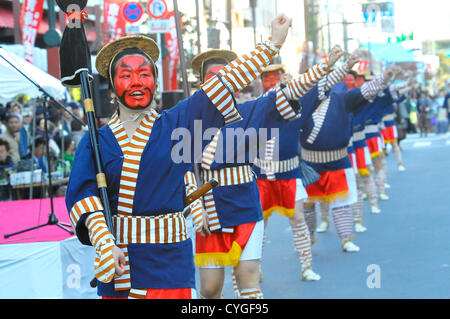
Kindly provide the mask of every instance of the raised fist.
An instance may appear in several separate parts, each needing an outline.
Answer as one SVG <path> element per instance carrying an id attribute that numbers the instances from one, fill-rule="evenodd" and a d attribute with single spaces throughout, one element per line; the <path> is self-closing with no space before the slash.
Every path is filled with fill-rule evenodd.
<path id="1" fill-rule="evenodd" d="M 345 53 L 338 44 L 332 48 L 328 58 L 329 64 L 330 69 Z"/>
<path id="2" fill-rule="evenodd" d="M 384 80 L 387 83 L 391 83 L 394 79 L 396 75 L 396 72 L 394 71 L 392 66 L 388 66 L 383 72 Z"/>
<path id="3" fill-rule="evenodd" d="M 292 19 L 283 14 L 281 14 L 272 21 L 272 42 L 276 45 L 281 45 L 284 43 L 288 33 L 288 31 L 292 24 Z"/>
<path id="4" fill-rule="evenodd" d="M 360 59 L 359 56 L 358 56 L 354 54 L 350 54 L 347 59 L 346 64 L 348 68 L 348 70 L 350 70 L 352 69 L 354 65 L 358 63 Z"/>

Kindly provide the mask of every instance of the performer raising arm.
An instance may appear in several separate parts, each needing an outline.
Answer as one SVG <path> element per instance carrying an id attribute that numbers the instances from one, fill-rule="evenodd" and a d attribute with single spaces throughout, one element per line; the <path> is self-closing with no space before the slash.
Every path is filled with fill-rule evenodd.
<path id="1" fill-rule="evenodd" d="M 173 158 L 172 149 L 181 140 L 172 138 L 176 129 L 185 128 L 194 136 L 212 127 L 220 127 L 241 120 L 231 93 L 237 88 L 243 88 L 256 78 L 278 52 L 285 39 L 291 21 L 282 15 L 274 20 L 272 27 L 272 40 L 261 44 L 246 58 L 236 60 L 204 84 L 201 89 L 169 110 L 159 114 L 150 107 L 157 87 L 155 81 L 158 71 L 155 64 L 159 56 L 159 49 L 153 40 L 144 36 L 128 36 L 109 43 L 97 55 L 96 66 L 99 74 L 107 78 L 114 93 L 118 109 L 109 123 L 98 131 L 99 146 L 102 156 L 114 226 L 113 235 L 107 229 L 98 192 L 91 146 L 87 135 L 82 139 L 77 150 L 66 197 L 66 204 L 70 214 L 71 222 L 80 241 L 96 248 L 95 273 L 99 281 L 98 294 L 103 297 L 142 298 L 192 298 L 195 285 L 192 241 L 187 235 L 186 224 L 182 212 L 186 196 L 184 175 L 191 167 L 194 158 L 199 155 L 194 152 L 196 148 L 192 147 L 191 163 L 179 162 Z M 196 132 L 195 120 L 202 120 L 201 132 Z"/>

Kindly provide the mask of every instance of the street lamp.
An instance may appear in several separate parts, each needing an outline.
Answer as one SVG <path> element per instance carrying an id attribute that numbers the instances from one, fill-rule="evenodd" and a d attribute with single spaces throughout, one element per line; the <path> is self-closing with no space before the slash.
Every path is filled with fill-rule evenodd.
<path id="1" fill-rule="evenodd" d="M 48 7 L 49 30 L 45 33 L 43 37 L 44 41 L 48 48 L 49 47 L 58 47 L 60 43 L 61 39 L 61 35 L 57 29 L 56 31 L 55 18 L 55 13 L 54 0 L 49 0 L 47 1 Z"/>

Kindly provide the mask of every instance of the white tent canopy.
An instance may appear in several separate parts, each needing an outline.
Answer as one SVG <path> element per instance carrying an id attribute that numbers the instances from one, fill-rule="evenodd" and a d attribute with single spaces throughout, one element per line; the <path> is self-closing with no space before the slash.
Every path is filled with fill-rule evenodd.
<path id="1" fill-rule="evenodd" d="M 41 70 L 30 63 L 1 47 L 0 48 L 0 103 L 5 104 L 21 93 L 34 98 L 42 95 L 38 88 L 10 65 L 4 58 L 11 63 L 56 99 L 63 99 L 68 95 L 66 89 L 58 79 Z"/>

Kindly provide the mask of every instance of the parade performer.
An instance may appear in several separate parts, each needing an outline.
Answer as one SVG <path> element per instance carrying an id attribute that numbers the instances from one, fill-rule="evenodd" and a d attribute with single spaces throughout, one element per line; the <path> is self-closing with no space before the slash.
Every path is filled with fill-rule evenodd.
<path id="1" fill-rule="evenodd" d="M 353 219 L 351 207 L 357 200 L 356 181 L 347 149 L 352 132 L 350 119 L 348 113 L 357 111 L 371 100 L 384 88 L 391 77 L 392 71 L 388 68 L 384 73 L 378 76 L 372 81 L 365 83 L 361 88 L 348 90 L 343 82 L 334 86 L 330 91 L 326 91 L 324 86 L 319 86 L 319 97 L 313 97 L 311 103 L 321 103 L 310 119 L 306 120 L 301 136 L 301 157 L 321 175 L 319 181 L 307 187 L 308 198 L 305 211 L 315 216 L 315 203 L 322 203 L 329 204 L 337 231 L 341 241 L 341 247 L 344 252 L 355 252 L 360 250 L 353 242 Z M 308 99 L 309 92 L 304 99 Z M 311 226 L 310 231 L 315 228 Z"/>
<path id="2" fill-rule="evenodd" d="M 396 101 L 400 102 L 398 92 L 403 87 L 398 85 L 391 85 L 385 89 L 368 106 L 364 111 L 366 116 L 364 132 L 373 164 L 373 168 L 376 176 L 375 181 L 377 189 L 378 198 L 382 200 L 388 200 L 389 198 L 385 191 L 387 182 L 387 172 L 383 138 L 381 134 L 381 126 L 383 113 L 385 109 L 392 105 Z M 397 67 L 392 69 L 395 77 L 401 70 Z M 374 191 L 370 191 L 371 194 Z"/>
<path id="3" fill-rule="evenodd" d="M 280 128 L 279 138 L 267 142 L 265 158 L 255 161 L 255 169 L 266 228 L 270 217 L 274 211 L 289 218 L 295 248 L 298 254 L 301 265 L 301 279 L 306 281 L 319 280 L 320 276 L 312 270 L 312 261 L 311 240 L 303 211 L 303 203 L 307 196 L 301 177 L 298 154 L 300 133 L 304 122 L 314 111 L 314 104 L 304 104 L 299 100 L 302 110 L 301 117 Z M 342 79 L 345 74 L 351 60 L 347 60 L 347 64 L 335 70 L 327 75 L 327 84 L 331 87 Z M 281 66 L 275 66 L 269 71 L 267 76 L 262 75 L 263 83 L 269 84 L 263 88 L 270 91 L 273 81 L 267 83 L 265 77 L 278 76 L 272 72 L 280 72 Z M 276 148 L 279 153 L 279 160 L 273 160 L 271 156 Z M 339 47 L 335 47 L 331 54 L 344 55 Z"/>
<path id="4" fill-rule="evenodd" d="M 108 79 L 118 109 L 109 123 L 98 131 L 99 145 L 103 160 L 114 224 L 114 233 L 108 232 L 103 214 L 98 192 L 90 142 L 86 136 L 80 141 L 75 158 L 67 191 L 66 202 L 72 224 L 80 241 L 96 248 L 95 271 L 98 282 L 98 294 L 106 298 L 194 298 L 195 275 L 192 241 L 187 235 L 186 223 L 182 212 L 186 196 L 185 173 L 191 169 L 194 158 L 201 157 L 193 143 L 190 157 L 187 162 L 174 160 L 173 148 L 183 141 L 182 136 L 173 138 L 173 133 L 183 127 L 191 136 L 202 135 L 209 128 L 223 127 L 242 119 L 236 109 L 232 93 L 238 87 L 244 87 L 250 83 L 239 81 L 233 76 L 241 70 L 248 68 L 243 59 L 238 59 L 202 85 L 201 89 L 172 108 L 159 114 L 150 107 L 156 90 L 157 69 L 155 63 L 159 56 L 159 48 L 153 40 L 144 36 L 127 36 L 106 44 L 97 55 L 96 67 L 100 75 Z M 279 51 L 278 38 L 257 47 L 258 54 L 265 54 L 266 59 L 256 63 L 255 68 L 261 68 L 263 63 L 269 64 L 272 57 Z M 272 26 L 277 30 L 285 28 L 281 22 Z M 202 126 L 194 125 L 200 119 Z"/>
<path id="5" fill-rule="evenodd" d="M 312 86 L 320 79 L 319 75 L 326 75 L 329 66 L 326 62 L 313 67 L 309 74 L 289 82 L 285 88 L 279 88 L 255 100 L 238 105 L 243 121 L 228 126 L 223 130 L 218 131 L 205 151 L 201 174 L 206 179 L 213 177 L 219 180 L 219 186 L 205 196 L 206 213 L 208 214 L 208 224 L 202 226 L 210 231 L 206 234 L 198 233 L 196 237 L 196 264 L 200 269 L 201 286 L 200 293 L 203 298 L 220 298 L 223 285 L 225 266 L 233 266 L 239 292 L 234 294 L 240 298 L 257 298 L 262 296 L 259 286 L 259 266 L 262 250 L 263 221 L 259 193 L 252 171 L 252 163 L 260 147 L 254 147 L 254 137 L 258 134 L 257 144 L 263 147 L 269 135 L 261 134 L 260 129 L 278 128 L 288 120 L 296 118 L 296 111 L 287 100 L 295 98 L 304 91 L 293 90 L 294 86 L 302 85 L 308 87 L 312 81 Z M 193 61 L 193 68 L 200 72 L 201 78 L 206 78 L 208 74 L 213 74 L 212 68 L 217 67 L 216 72 L 221 68 L 220 63 L 230 52 L 222 50 L 212 50 L 196 56 Z M 227 130 L 240 130 L 246 129 L 244 134 L 234 140 L 234 135 L 230 137 Z M 230 142 L 233 147 L 229 148 Z"/>
<path id="6" fill-rule="evenodd" d="M 392 147 L 392 150 L 396 158 L 399 171 L 405 171 L 400 148 L 398 142 L 398 130 L 396 124 L 395 125 L 396 110 L 398 103 L 394 103 L 390 105 L 384 110 L 382 119 L 383 127 L 384 127 L 381 132 L 384 142 L 387 146 L 389 143 Z M 404 82 L 398 85 L 397 89 L 400 96 L 404 96 L 409 89 L 410 82 Z"/>

